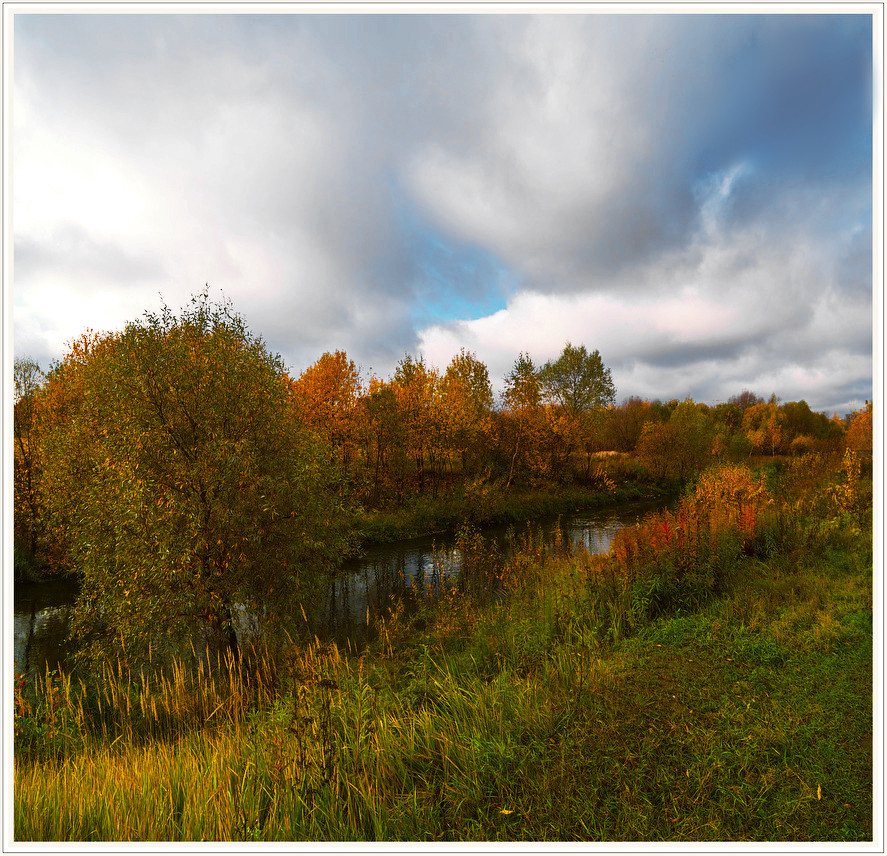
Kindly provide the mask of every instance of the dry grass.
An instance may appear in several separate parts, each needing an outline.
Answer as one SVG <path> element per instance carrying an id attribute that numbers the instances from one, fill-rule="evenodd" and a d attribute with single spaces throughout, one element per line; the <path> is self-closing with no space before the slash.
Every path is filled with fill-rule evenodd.
<path id="1" fill-rule="evenodd" d="M 738 555 L 723 580 L 723 589 L 691 610 L 664 611 L 620 637 L 608 632 L 601 588 L 588 579 L 595 563 L 587 556 L 547 550 L 532 529 L 523 533 L 523 551 L 507 563 L 467 529 L 462 545 L 474 563 L 463 585 L 411 617 L 395 612 L 381 625 L 378 643 L 359 658 L 317 643 L 275 654 L 257 650 L 240 662 L 201 670 L 179 665 L 144 679 L 117 664 L 92 685 L 53 675 L 42 682 L 38 698 L 18 696 L 14 809 L 16 840 L 189 841 L 469 840 L 698 841 L 864 841 L 872 838 L 872 561 L 870 528 L 823 519 L 808 540 L 771 555 Z M 488 577 L 509 593 L 503 600 L 485 596 L 479 582 Z"/>

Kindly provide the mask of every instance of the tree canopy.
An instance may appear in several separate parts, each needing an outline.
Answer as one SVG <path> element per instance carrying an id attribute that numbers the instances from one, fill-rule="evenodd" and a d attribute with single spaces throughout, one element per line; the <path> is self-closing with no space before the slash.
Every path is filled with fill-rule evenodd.
<path id="1" fill-rule="evenodd" d="M 168 308 L 127 325 L 124 332 L 95 336 L 76 345 L 51 374 L 41 396 L 45 461 L 53 521 L 83 582 L 74 622 L 98 651 L 121 642 L 128 651 L 143 654 L 163 630 L 186 636 L 200 626 L 212 628 L 222 645 L 237 649 L 236 614 L 239 609 L 267 621 L 297 617 L 316 591 L 323 571 L 333 568 L 345 550 L 349 518 L 337 497 L 338 469 L 318 434 L 305 428 L 290 402 L 283 365 L 226 304 L 214 304 L 201 294 L 178 318 Z"/>
<path id="2" fill-rule="evenodd" d="M 574 413 L 583 413 L 614 403 L 615 389 L 609 369 L 605 367 L 598 350 L 588 353 L 584 345 L 577 347 L 568 342 L 557 360 L 547 362 L 540 370 L 540 379 L 544 398 L 550 403 L 561 405 Z"/>

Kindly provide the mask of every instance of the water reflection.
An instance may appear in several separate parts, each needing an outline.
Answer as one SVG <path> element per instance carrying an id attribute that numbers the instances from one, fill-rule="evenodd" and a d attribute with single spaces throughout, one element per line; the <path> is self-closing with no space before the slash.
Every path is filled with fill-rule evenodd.
<path id="1" fill-rule="evenodd" d="M 379 615 L 394 602 L 401 603 L 409 615 L 419 596 L 428 593 L 438 593 L 455 582 L 461 563 L 461 556 L 451 536 L 439 539 L 422 538 L 367 548 L 363 555 L 345 565 L 346 574 L 331 585 L 326 605 L 316 628 L 318 637 L 335 640 L 339 645 L 363 646 L 372 633 L 373 624 L 368 618 Z M 617 510 L 599 511 L 582 511 L 539 519 L 523 525 L 492 527 L 484 530 L 485 538 L 495 543 L 504 556 L 510 556 L 530 530 L 536 538 L 539 533 L 549 548 L 557 541 L 573 550 L 582 548 L 595 555 L 607 552 L 614 536 L 623 527 L 634 523 L 648 512 L 663 505 L 647 503 L 628 504 Z"/>
<path id="2" fill-rule="evenodd" d="M 71 606 L 79 593 L 76 582 L 56 580 L 44 583 L 15 583 L 14 620 L 14 671 L 32 674 L 68 664 L 72 652 L 67 642 L 71 610 Z"/>
<path id="3" fill-rule="evenodd" d="M 322 607 L 311 622 L 311 631 L 321 639 L 336 641 L 340 646 L 360 649 L 371 638 L 374 616 L 382 615 L 395 602 L 401 603 L 408 615 L 414 608 L 419 594 L 439 592 L 455 583 L 461 559 L 453 537 L 420 538 L 367 548 L 361 556 L 348 562 L 341 577 L 332 581 Z M 16 671 L 29 674 L 70 664 L 71 652 L 66 645 L 71 609 L 77 594 L 77 584 L 56 581 L 42 584 L 16 583 L 14 613 L 14 658 Z M 563 544 L 597 553 L 606 552 L 614 536 L 624 525 L 632 523 L 661 504 L 638 503 L 602 512 L 580 512 L 537 520 L 529 524 L 534 533 L 540 533 L 550 546 L 559 538 Z M 485 528 L 484 536 L 494 542 L 506 557 L 528 532 L 524 526 Z M 244 636 L 256 633 L 255 617 L 242 615 L 240 623 Z"/>

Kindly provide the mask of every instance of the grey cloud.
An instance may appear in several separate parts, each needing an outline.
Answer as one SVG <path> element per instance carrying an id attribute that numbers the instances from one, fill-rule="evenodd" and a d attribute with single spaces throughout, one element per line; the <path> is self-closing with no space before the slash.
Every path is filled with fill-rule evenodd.
<path id="1" fill-rule="evenodd" d="M 13 256 L 16 274 L 25 281 L 32 277 L 45 276 L 57 279 L 75 279 L 82 284 L 92 283 L 97 288 L 119 287 L 126 288 L 158 280 L 168 275 L 158 255 L 142 251 L 133 252 L 113 243 L 95 239 L 84 229 L 74 224 L 68 224 L 64 229 L 54 232 L 45 240 L 23 237 L 15 241 Z"/>
<path id="2" fill-rule="evenodd" d="M 841 68 L 855 37 L 844 17 L 799 22 L 794 16 L 568 15 L 16 16 L 16 92 L 35 121 L 75 142 L 117 159 L 152 185 L 159 210 L 182 230 L 148 230 L 131 244 L 93 235 L 88 221 L 69 226 L 66 252 L 33 234 L 16 234 L 16 280 L 22 289 L 61 266 L 66 253 L 77 269 L 102 281 L 115 278 L 157 290 L 193 289 L 209 279 L 243 304 L 249 321 L 298 369 L 334 347 L 383 372 L 418 341 L 416 301 L 427 297 L 429 280 L 460 300 L 497 294 L 505 282 L 547 293 L 665 294 L 690 280 L 706 295 L 743 307 L 760 300 L 760 318 L 742 315 L 743 328 L 726 340 L 677 344 L 659 339 L 635 345 L 649 368 L 677 368 L 685 363 L 710 375 L 773 336 L 772 357 L 815 358 L 814 306 L 832 288 L 859 302 L 828 335 L 845 351 L 864 351 L 856 318 L 871 298 L 871 194 L 864 148 L 847 139 L 860 123 L 853 103 L 823 141 L 804 149 L 804 162 L 793 165 L 782 149 L 768 149 L 768 128 L 801 70 L 829 80 L 817 57 L 825 51 Z M 754 161 L 719 212 L 721 262 L 707 281 L 700 188 L 747 155 Z M 841 89 L 809 87 L 780 125 L 786 147 L 838 103 Z M 477 276 L 455 274 L 480 259 Z M 818 244 L 817 258 L 794 258 Z M 854 80 L 863 73 L 855 66 L 842 74 Z M 781 81 L 783 89 L 769 100 L 762 98 Z M 430 248 L 436 239 L 445 247 L 436 257 Z"/>

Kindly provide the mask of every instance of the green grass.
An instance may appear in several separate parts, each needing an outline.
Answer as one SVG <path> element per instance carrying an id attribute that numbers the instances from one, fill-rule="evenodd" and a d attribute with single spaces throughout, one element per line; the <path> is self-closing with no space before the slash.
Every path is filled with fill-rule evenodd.
<path id="1" fill-rule="evenodd" d="M 476 568 L 508 583 L 512 594 L 499 604 L 458 590 L 409 617 L 397 611 L 380 626 L 378 641 L 358 658 L 318 644 L 276 655 L 259 655 L 242 669 L 170 673 L 147 688 L 124 669 L 105 674 L 97 689 L 79 689 L 76 681 L 53 679 L 38 699 L 21 699 L 16 738 L 14 829 L 16 840 L 302 841 L 872 841 L 873 831 L 873 664 L 871 527 L 833 527 L 781 554 L 741 556 L 729 570 L 723 590 L 692 611 L 670 611 L 616 638 L 599 621 L 598 590 L 588 584 L 588 557 L 547 553 L 528 530 L 522 552 L 505 564 L 477 549 Z"/>
<path id="2" fill-rule="evenodd" d="M 506 494 L 494 488 L 480 497 L 456 495 L 435 498 L 418 494 L 402 507 L 393 509 L 364 511 L 359 523 L 360 536 L 363 543 L 386 543 L 418 536 L 454 532 L 467 521 L 480 525 L 517 524 L 543 516 L 596 507 L 612 507 L 626 502 L 673 495 L 655 486 L 642 486 L 623 484 L 612 490 L 575 486 L 537 490 L 510 490 Z"/>

